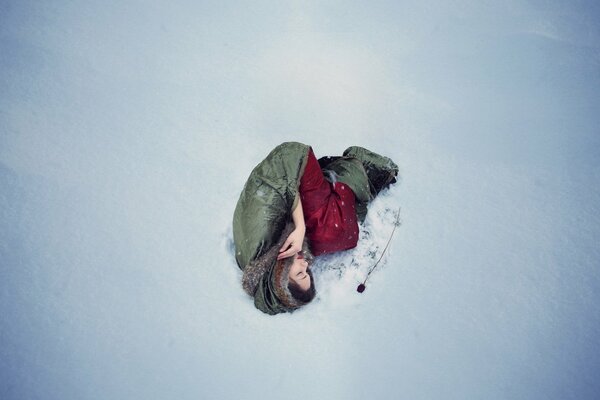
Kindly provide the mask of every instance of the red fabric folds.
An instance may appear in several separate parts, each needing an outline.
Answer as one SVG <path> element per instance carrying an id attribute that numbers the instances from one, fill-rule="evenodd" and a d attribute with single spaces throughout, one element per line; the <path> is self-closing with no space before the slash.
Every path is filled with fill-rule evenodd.
<path id="1" fill-rule="evenodd" d="M 299 187 L 306 227 L 306 235 L 309 240 L 312 253 L 317 255 L 344 250 L 356 247 L 358 239 L 358 227 L 354 194 L 348 186 L 338 182 L 332 184 L 324 178 L 322 171 L 312 149 L 310 149 L 306 166 Z"/>

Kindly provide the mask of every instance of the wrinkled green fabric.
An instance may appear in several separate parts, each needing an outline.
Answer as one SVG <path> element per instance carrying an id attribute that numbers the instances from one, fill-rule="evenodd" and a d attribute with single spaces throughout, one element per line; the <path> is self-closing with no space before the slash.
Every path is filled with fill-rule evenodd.
<path id="1" fill-rule="evenodd" d="M 268 250 L 279 238 L 286 223 L 291 217 L 291 212 L 297 203 L 298 188 L 307 160 L 309 146 L 295 142 L 285 142 L 273 149 L 266 158 L 253 169 L 242 191 L 234 212 L 233 223 L 233 234 L 236 252 L 236 260 L 238 265 L 242 270 L 252 260 L 258 257 Z"/>
<path id="2" fill-rule="evenodd" d="M 275 274 L 274 272 L 275 268 L 273 267 L 266 273 L 261 280 L 254 296 L 254 304 L 256 308 L 268 314 L 273 315 L 280 313 L 293 311 L 293 309 L 289 309 L 279 300 L 275 294 Z"/>
<path id="3" fill-rule="evenodd" d="M 265 274 L 258 287 L 254 297 L 254 303 L 256 308 L 268 314 L 273 315 L 283 312 L 287 312 L 288 310 L 281 303 L 274 294 L 274 289 L 272 286 L 273 282 L 273 269 Z"/>
<path id="4" fill-rule="evenodd" d="M 359 159 L 342 157 L 330 163 L 323 171 L 326 178 L 332 182 L 340 182 L 349 186 L 355 194 L 357 215 L 360 222 L 364 221 L 367 212 L 366 205 L 372 198 L 369 188 L 369 182 L 363 166 Z M 330 171 L 334 173 L 332 175 Z"/>
<path id="5" fill-rule="evenodd" d="M 344 151 L 343 156 L 328 164 L 324 170 L 325 175 L 330 181 L 334 180 L 348 185 L 354 193 L 356 198 L 356 208 L 358 220 L 364 222 L 367 211 L 367 204 L 384 188 L 394 181 L 398 171 L 398 166 L 389 158 L 370 151 L 364 148 L 357 146 L 352 146 Z M 333 176 L 327 171 L 334 171 Z"/>
<path id="6" fill-rule="evenodd" d="M 305 167 L 310 146 L 295 142 L 285 142 L 273 149 L 266 158 L 253 169 L 242 191 L 234 212 L 233 223 L 233 233 L 237 265 L 243 270 L 249 262 L 261 256 L 281 239 L 283 229 L 291 219 L 291 214 L 298 201 L 298 190 Z M 389 158 L 379 155 L 361 147 L 354 146 L 346 149 L 343 156 L 336 159 L 323 169 L 325 177 L 332 182 L 340 182 L 349 186 L 355 194 L 357 214 L 360 222 L 364 221 L 366 215 L 368 202 L 374 198 L 379 191 L 394 181 L 399 168 Z M 264 275 L 259 284 L 254 295 L 255 306 L 262 311 L 271 314 L 290 311 L 279 300 L 275 294 L 274 268 L 272 266 Z"/>
<path id="7" fill-rule="evenodd" d="M 390 158 L 380 155 L 369 150 L 358 146 L 352 146 L 344 151 L 343 156 L 360 160 L 368 177 L 368 183 L 371 194 L 371 198 L 374 198 L 380 191 L 389 186 L 389 184 L 395 182 L 395 179 L 398 173 L 398 167 Z M 359 201 L 363 201 L 361 198 Z"/>

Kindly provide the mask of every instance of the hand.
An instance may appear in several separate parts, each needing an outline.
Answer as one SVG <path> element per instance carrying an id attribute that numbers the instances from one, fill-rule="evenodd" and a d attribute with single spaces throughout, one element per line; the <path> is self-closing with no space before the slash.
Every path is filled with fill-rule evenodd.
<path id="1" fill-rule="evenodd" d="M 298 227 L 293 231 L 292 231 L 284 243 L 279 252 L 277 259 L 278 260 L 292 256 L 296 254 L 302 250 L 302 245 L 304 240 L 305 230 L 303 227 Z"/>

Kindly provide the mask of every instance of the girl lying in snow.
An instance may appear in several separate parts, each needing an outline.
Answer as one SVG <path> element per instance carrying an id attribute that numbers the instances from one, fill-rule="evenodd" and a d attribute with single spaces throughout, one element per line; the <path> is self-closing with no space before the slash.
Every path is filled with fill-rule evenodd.
<path id="1" fill-rule="evenodd" d="M 358 222 L 364 221 L 368 203 L 382 190 L 396 181 L 398 167 L 392 160 L 355 145 L 345 150 L 342 157 L 324 157 L 317 161 L 310 146 L 295 142 L 286 142 L 273 149 L 266 158 L 253 169 L 238 200 L 233 219 L 233 233 L 237 265 L 243 270 L 242 286 L 246 292 L 253 297 L 255 306 L 265 313 L 272 314 L 292 311 L 310 302 L 316 294 L 310 267 L 314 256 L 349 249 L 356 246 L 358 238 Z"/>

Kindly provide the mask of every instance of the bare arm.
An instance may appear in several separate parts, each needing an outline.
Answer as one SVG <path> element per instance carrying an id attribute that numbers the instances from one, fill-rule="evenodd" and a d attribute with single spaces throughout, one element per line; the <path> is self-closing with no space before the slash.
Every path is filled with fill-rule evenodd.
<path id="1" fill-rule="evenodd" d="M 298 197 L 298 202 L 295 209 L 292 212 L 292 219 L 296 228 L 290 234 L 279 251 L 278 259 L 286 258 L 294 255 L 301 250 L 306 230 L 301 200 Z"/>
<path id="2" fill-rule="evenodd" d="M 295 209 L 293 210 L 292 215 L 292 219 L 296 228 L 297 229 L 301 228 L 303 232 L 304 230 L 305 232 L 305 223 L 304 219 L 302 203 L 300 198 L 298 198 L 298 202 Z"/>

